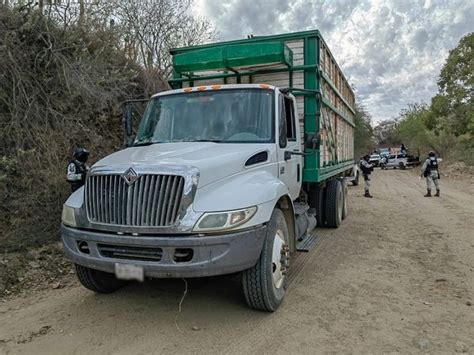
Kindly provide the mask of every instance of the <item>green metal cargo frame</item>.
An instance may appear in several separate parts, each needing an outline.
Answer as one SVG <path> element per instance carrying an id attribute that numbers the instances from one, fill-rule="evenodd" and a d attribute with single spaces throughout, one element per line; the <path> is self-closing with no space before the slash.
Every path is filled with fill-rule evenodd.
<path id="1" fill-rule="evenodd" d="M 236 78 L 236 82 L 240 84 L 242 76 L 248 76 L 251 83 L 253 75 L 288 72 L 289 78 L 289 90 L 296 96 L 304 96 L 304 134 L 318 134 L 321 126 L 321 110 L 323 106 L 336 114 L 354 128 L 354 122 L 352 117 L 346 115 L 332 105 L 330 101 L 322 95 L 322 82 L 327 83 L 353 115 L 355 111 L 339 91 L 334 83 L 323 72 L 321 66 L 320 49 L 321 43 L 328 47 L 318 30 L 307 31 L 267 36 L 258 36 L 240 40 L 229 41 L 172 49 L 170 52 L 173 58 L 173 78 L 168 82 L 173 89 L 181 89 L 184 82 L 193 87 L 195 81 L 222 79 L 225 84 L 228 78 Z M 353 159 L 342 161 L 335 160 L 326 165 L 320 166 L 320 147 L 313 151 L 305 149 L 306 156 L 303 172 L 303 181 L 318 183 L 348 170 L 353 166 Z M 304 65 L 293 65 L 293 52 L 285 45 L 285 41 L 304 40 Z M 301 70 L 304 74 L 304 89 L 293 88 L 293 73 Z M 269 63 L 276 64 L 276 67 L 258 67 Z M 205 73 L 214 70 L 223 71 L 216 74 Z M 334 59 L 335 66 L 342 72 Z M 343 78 L 347 84 L 347 78 L 342 74 Z"/>

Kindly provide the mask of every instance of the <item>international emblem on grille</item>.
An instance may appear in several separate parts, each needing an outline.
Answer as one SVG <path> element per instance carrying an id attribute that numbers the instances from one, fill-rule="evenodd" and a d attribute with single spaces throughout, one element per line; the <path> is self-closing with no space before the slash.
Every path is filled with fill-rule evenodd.
<path id="1" fill-rule="evenodd" d="M 122 177 L 128 185 L 132 185 L 139 177 L 136 171 L 131 167 L 130 166 L 122 175 Z"/>

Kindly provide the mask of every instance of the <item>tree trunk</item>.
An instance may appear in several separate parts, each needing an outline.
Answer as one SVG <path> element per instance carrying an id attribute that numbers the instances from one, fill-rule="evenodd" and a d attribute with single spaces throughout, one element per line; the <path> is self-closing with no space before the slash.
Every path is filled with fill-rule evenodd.
<path id="1" fill-rule="evenodd" d="M 84 23 L 85 9 L 84 0 L 79 0 L 79 26 L 82 27 Z"/>

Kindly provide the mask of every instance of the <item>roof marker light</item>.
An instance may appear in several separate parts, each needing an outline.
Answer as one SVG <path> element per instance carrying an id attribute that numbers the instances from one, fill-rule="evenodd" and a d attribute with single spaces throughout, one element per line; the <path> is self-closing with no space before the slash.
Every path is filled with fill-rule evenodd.
<path id="1" fill-rule="evenodd" d="M 205 91 L 206 90 L 206 86 L 200 86 L 196 89 L 198 89 L 198 91 Z"/>
<path id="2" fill-rule="evenodd" d="M 192 92 L 193 88 L 191 87 L 186 87 L 188 88 L 184 88 L 183 91 L 186 92 Z"/>
<path id="3" fill-rule="evenodd" d="M 213 85 L 211 86 L 212 90 L 219 90 L 221 87 L 221 85 Z"/>
<path id="4" fill-rule="evenodd" d="M 266 84 L 260 84 L 260 87 L 263 89 L 270 89 L 270 85 Z"/>

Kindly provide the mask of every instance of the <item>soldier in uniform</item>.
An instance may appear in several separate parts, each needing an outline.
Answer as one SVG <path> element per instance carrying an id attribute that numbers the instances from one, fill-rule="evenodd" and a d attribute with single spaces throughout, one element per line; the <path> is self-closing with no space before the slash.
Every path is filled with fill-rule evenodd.
<path id="1" fill-rule="evenodd" d="M 69 161 L 67 168 L 67 180 L 71 185 L 72 193 L 84 185 L 87 171 L 88 171 L 88 167 L 86 164 L 89 155 L 89 151 L 84 148 L 76 148 L 74 152 L 73 159 Z"/>
<path id="2" fill-rule="evenodd" d="M 374 197 L 369 192 L 370 187 L 371 173 L 374 169 L 374 165 L 369 162 L 370 158 L 370 156 L 369 155 L 365 155 L 361 161 L 360 163 L 360 167 L 362 171 L 362 174 L 364 178 L 365 186 L 364 184 L 365 192 L 364 196 L 370 198 Z"/>
<path id="3" fill-rule="evenodd" d="M 400 151 L 402 155 L 406 155 L 407 154 L 407 150 L 403 143 L 402 142 L 400 149 Z"/>
<path id="4" fill-rule="evenodd" d="M 436 188 L 436 194 L 433 196 L 440 197 L 440 192 L 439 181 L 440 177 L 438 169 L 438 160 L 434 151 L 430 151 L 427 158 L 422 167 L 421 172 L 422 176 L 426 177 L 427 193 L 423 196 L 428 197 L 432 196 L 431 192 L 433 183 Z"/>

